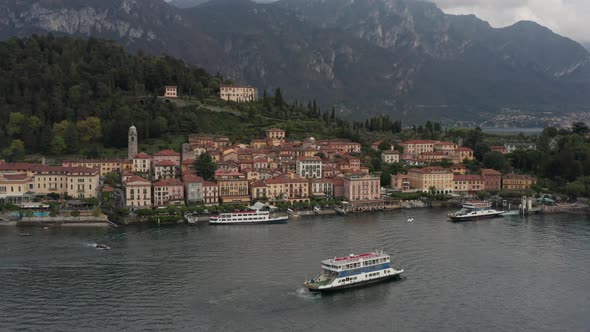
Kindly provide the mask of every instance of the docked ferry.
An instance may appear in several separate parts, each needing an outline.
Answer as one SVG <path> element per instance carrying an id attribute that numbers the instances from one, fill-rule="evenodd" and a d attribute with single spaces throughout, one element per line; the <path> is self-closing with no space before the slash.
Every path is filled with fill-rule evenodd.
<path id="1" fill-rule="evenodd" d="M 275 224 L 286 223 L 288 219 L 288 216 L 271 216 L 270 211 L 264 211 L 256 210 L 254 211 L 235 212 L 229 213 L 222 213 L 218 215 L 212 216 L 209 221 L 210 224 Z"/>
<path id="2" fill-rule="evenodd" d="M 396 269 L 391 266 L 390 256 L 381 252 L 373 252 L 356 255 L 352 254 L 345 257 L 337 257 L 322 261 L 322 272 L 316 277 L 304 283 L 304 286 L 312 292 L 326 292 L 333 291 L 365 285 L 399 278 L 404 269 Z"/>
<path id="3" fill-rule="evenodd" d="M 495 218 L 503 215 L 506 211 L 499 211 L 491 208 L 491 203 L 483 201 L 481 202 L 468 202 L 464 204 L 461 210 L 454 213 L 448 215 L 451 220 L 455 222 L 468 221 L 491 218 Z"/>

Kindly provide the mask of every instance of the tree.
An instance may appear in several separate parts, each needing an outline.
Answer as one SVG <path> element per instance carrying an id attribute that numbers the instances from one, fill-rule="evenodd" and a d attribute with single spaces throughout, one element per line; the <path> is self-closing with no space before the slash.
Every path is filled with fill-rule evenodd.
<path id="1" fill-rule="evenodd" d="M 282 107 L 284 103 L 284 102 L 281 90 L 280 88 L 276 88 L 274 97 L 275 99 L 275 106 L 280 107 Z"/>
<path id="2" fill-rule="evenodd" d="M 508 163 L 504 155 L 501 153 L 497 151 L 492 151 L 485 153 L 483 157 L 483 162 L 485 166 L 485 167 L 493 169 L 500 171 L 505 170 L 508 168 Z"/>
<path id="3" fill-rule="evenodd" d="M 203 153 L 195 160 L 195 169 L 198 175 L 204 179 L 208 181 L 213 181 L 217 167 L 211 156 L 207 153 Z"/>
<path id="4" fill-rule="evenodd" d="M 97 141 L 101 137 L 102 133 L 101 120 L 97 117 L 90 117 L 85 120 L 78 121 L 76 125 L 80 138 L 80 141 L 85 143 L 90 142 Z"/>
<path id="5" fill-rule="evenodd" d="M 575 134 L 580 135 L 584 135 L 589 133 L 590 132 L 590 128 L 588 126 L 585 122 L 574 122 L 572 126 L 572 132 Z"/>
<path id="6" fill-rule="evenodd" d="M 379 144 L 378 149 L 381 151 L 387 151 L 391 149 L 391 145 L 388 141 L 384 141 Z"/>
<path id="7" fill-rule="evenodd" d="M 23 141 L 18 139 L 14 139 L 9 146 L 2 151 L 3 156 L 7 159 L 12 162 L 16 161 L 21 160 L 24 158 L 25 154 L 25 146 Z"/>
<path id="8" fill-rule="evenodd" d="M 66 144 L 62 136 L 54 136 L 51 142 L 50 150 L 49 152 L 53 155 L 59 156 L 63 154 L 66 150 Z"/>
<path id="9" fill-rule="evenodd" d="M 12 137 L 16 137 L 22 133 L 22 129 L 23 125 L 25 122 L 25 115 L 19 112 L 14 112 L 10 113 L 8 124 L 6 125 L 7 133 L 8 135 Z"/>
<path id="10" fill-rule="evenodd" d="M 69 123 L 69 124 L 64 133 L 63 137 L 66 144 L 66 152 L 71 154 L 73 153 L 77 153 L 79 150 L 79 136 L 78 131 L 76 127 L 73 123 Z"/>

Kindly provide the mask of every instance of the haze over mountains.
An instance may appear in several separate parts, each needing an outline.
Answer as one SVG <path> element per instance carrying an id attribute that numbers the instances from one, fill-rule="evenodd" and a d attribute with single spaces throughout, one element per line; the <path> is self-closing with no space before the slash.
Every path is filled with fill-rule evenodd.
<path id="1" fill-rule="evenodd" d="M 581 45 L 532 22 L 519 22 L 509 27 L 496 29 L 474 16 L 447 15 L 431 3 L 409 0 L 286 0 L 268 4 L 253 3 L 247 0 L 212 0 L 197 7 L 181 9 L 159 0 L 0 0 L 0 38 L 47 32 L 114 39 L 132 50 L 142 49 L 152 53 L 165 53 L 202 66 L 211 72 L 219 72 L 239 82 L 252 84 L 261 89 L 281 86 L 289 97 L 304 101 L 314 97 L 325 106 L 335 104 L 342 113 L 357 117 L 380 113 L 400 116 L 457 118 L 473 116 L 482 111 L 491 111 L 503 107 L 543 110 L 575 109 L 590 104 L 590 53 Z M 177 5 L 190 7 L 189 0 L 172 0 Z"/>

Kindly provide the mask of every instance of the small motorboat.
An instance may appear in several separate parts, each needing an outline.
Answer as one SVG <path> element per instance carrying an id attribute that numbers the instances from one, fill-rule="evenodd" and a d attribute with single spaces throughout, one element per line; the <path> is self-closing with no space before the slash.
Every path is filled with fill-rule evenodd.
<path id="1" fill-rule="evenodd" d="M 96 249 L 103 250 L 110 250 L 111 248 L 105 244 L 96 244 L 95 247 Z"/>
<path id="2" fill-rule="evenodd" d="M 409 218 L 408 217 L 407 222 L 413 222 L 414 220 L 414 218 Z"/>
<path id="3" fill-rule="evenodd" d="M 20 233 L 19 236 L 24 236 L 22 237 L 26 236 L 30 236 L 33 234 L 29 233 Z"/>

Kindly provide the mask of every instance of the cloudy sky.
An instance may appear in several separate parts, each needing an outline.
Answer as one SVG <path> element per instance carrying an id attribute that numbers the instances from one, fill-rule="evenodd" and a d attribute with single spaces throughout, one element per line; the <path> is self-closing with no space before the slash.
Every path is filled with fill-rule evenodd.
<path id="1" fill-rule="evenodd" d="M 435 3 L 447 13 L 462 14 L 472 13 L 489 22 L 492 26 L 499 27 L 510 25 L 520 20 L 533 20 L 547 27 L 560 34 L 582 42 L 590 42 L 590 0 L 429 0 Z"/>

